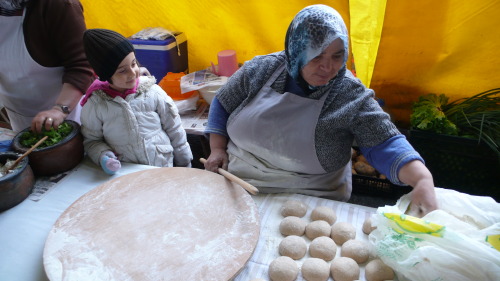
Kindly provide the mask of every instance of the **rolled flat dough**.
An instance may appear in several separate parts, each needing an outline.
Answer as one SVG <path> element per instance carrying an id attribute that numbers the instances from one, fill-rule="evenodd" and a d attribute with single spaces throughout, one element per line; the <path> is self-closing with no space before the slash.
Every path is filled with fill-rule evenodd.
<path id="1" fill-rule="evenodd" d="M 248 193 L 238 185 L 233 184 L 220 175 L 199 169 L 177 168 L 157 168 L 133 173 L 113 179 L 92 190 L 73 203 L 58 219 L 50 232 L 46 242 L 43 256 L 45 270 L 50 280 L 230 280 L 242 269 L 255 249 L 259 234 L 259 219 L 257 207 Z"/>

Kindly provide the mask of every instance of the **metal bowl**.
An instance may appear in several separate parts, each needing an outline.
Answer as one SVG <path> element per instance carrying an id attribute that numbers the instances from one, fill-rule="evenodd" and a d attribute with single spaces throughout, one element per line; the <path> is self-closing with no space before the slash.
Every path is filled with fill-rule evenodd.
<path id="1" fill-rule="evenodd" d="M 73 129 L 71 133 L 58 143 L 48 147 L 38 148 L 32 151 L 28 156 L 30 165 L 34 172 L 35 176 L 52 176 L 72 169 L 78 165 L 82 161 L 84 154 L 83 137 L 80 130 L 80 126 L 77 122 L 69 120 L 64 121 L 71 125 Z M 31 128 L 26 128 L 15 136 L 12 141 L 12 147 L 14 151 L 21 153 L 25 152 L 30 149 L 21 145 L 20 141 L 22 133 L 29 131 Z"/>
<path id="2" fill-rule="evenodd" d="M 13 207 L 25 200 L 31 192 L 35 182 L 33 171 L 28 163 L 28 158 L 24 158 L 15 169 L 1 177 L 0 178 L 0 211 L 4 211 Z M 15 160 L 22 155 L 12 152 L 2 152 L 0 155 L 0 163 L 4 166 L 7 160 Z"/>

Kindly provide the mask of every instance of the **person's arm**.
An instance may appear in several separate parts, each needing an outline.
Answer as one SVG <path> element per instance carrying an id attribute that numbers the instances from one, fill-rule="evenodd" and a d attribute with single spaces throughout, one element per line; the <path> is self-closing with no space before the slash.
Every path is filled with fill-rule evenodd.
<path id="1" fill-rule="evenodd" d="M 228 167 L 228 155 L 226 151 L 227 150 L 228 138 L 222 135 L 212 133 L 209 140 L 211 152 L 205 164 L 205 169 L 213 172 L 217 172 L 218 168 L 221 168 L 227 171 Z"/>
<path id="2" fill-rule="evenodd" d="M 437 209 L 437 205 L 435 195 L 433 178 L 430 172 L 425 165 L 422 158 L 406 139 L 404 135 L 397 135 L 374 147 L 360 147 L 361 151 L 370 164 L 381 173 L 386 175 L 391 182 L 401 185 L 405 184 L 413 187 L 412 195 L 411 215 L 422 217 L 429 212 Z"/>
<path id="3" fill-rule="evenodd" d="M 424 164 L 421 161 L 415 160 L 405 164 L 399 171 L 399 179 L 404 183 L 413 187 L 411 194 L 411 205 L 408 214 L 418 217 L 423 217 L 428 213 L 437 209 L 438 207 L 435 194 L 433 178 L 430 172 Z"/>
<path id="4" fill-rule="evenodd" d="M 185 130 L 182 125 L 182 121 L 178 109 L 173 100 L 162 88 L 157 85 L 153 85 L 150 90 L 150 96 L 156 95 L 155 99 L 156 111 L 159 116 L 162 129 L 167 135 L 173 148 L 174 160 L 174 165 L 178 167 L 191 167 L 191 162 L 193 159 L 193 155 L 189 144 L 187 140 L 187 135 Z M 142 77 L 139 79 L 149 82 L 140 82 L 143 83 L 151 83 L 151 77 Z"/>
<path id="5" fill-rule="evenodd" d="M 205 169 L 213 172 L 217 172 L 217 168 L 221 168 L 227 170 L 228 166 L 228 156 L 226 150 L 227 149 L 228 137 L 226 129 L 226 126 L 229 114 L 222 106 L 216 96 L 212 101 L 210 107 L 208 123 L 204 133 L 209 136 L 209 140 L 211 152 L 205 164 Z"/>
<path id="6" fill-rule="evenodd" d="M 42 128 L 48 130 L 52 127 L 57 128 L 66 118 L 68 114 L 64 113 L 60 107 L 56 105 L 64 105 L 68 106 L 70 111 L 74 109 L 81 98 L 82 94 L 79 89 L 72 85 L 68 83 L 64 83 L 61 91 L 56 101 L 56 104 L 55 106 L 48 110 L 39 112 L 33 119 L 31 127 L 32 131 L 41 132 Z M 53 122 L 49 122 L 50 119 Z"/>
<path id="7" fill-rule="evenodd" d="M 71 111 L 75 108 L 79 100 L 92 82 L 93 72 L 86 58 L 83 46 L 83 34 L 86 29 L 82 4 L 77 0 L 70 0 L 66 1 L 29 1 L 23 26 L 26 46 L 33 59 L 42 66 L 49 67 L 65 67 L 62 79 L 63 86 L 60 93 L 45 93 L 53 97 L 57 96 L 54 106 L 58 104 L 68 106 Z M 46 128 L 55 127 L 64 121 L 67 116 L 58 106 L 39 112 L 32 121 L 32 130 L 40 131 L 44 124 Z M 53 124 L 44 121 L 50 117 Z"/>

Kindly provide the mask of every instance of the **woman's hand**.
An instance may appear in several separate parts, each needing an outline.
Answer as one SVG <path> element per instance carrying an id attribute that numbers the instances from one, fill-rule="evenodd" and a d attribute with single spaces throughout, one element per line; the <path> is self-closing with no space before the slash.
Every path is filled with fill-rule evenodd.
<path id="1" fill-rule="evenodd" d="M 411 202 L 408 214 L 409 215 L 421 218 L 430 212 L 436 210 L 438 207 L 435 194 L 434 186 L 433 182 L 430 184 L 425 182 L 414 186 L 410 194 L 411 198 Z"/>
<path id="2" fill-rule="evenodd" d="M 211 133 L 210 136 L 210 146 L 211 152 L 205 164 L 204 165 L 206 170 L 211 171 L 217 173 L 218 168 L 221 168 L 227 171 L 228 167 L 228 155 L 226 151 L 227 147 L 228 140 L 226 136 Z"/>
<path id="3" fill-rule="evenodd" d="M 438 208 L 438 204 L 436 198 L 433 179 L 430 172 L 421 161 L 416 160 L 408 163 L 401 168 L 399 173 L 399 177 L 401 181 L 413 187 L 411 194 L 410 192 L 411 199 L 411 203 L 408 214 L 417 217 L 422 217 Z"/>
<path id="4" fill-rule="evenodd" d="M 42 129 L 49 130 L 52 128 L 57 129 L 59 125 L 63 123 L 67 115 L 61 111 L 53 107 L 52 109 L 40 112 L 33 118 L 31 126 L 31 130 L 35 132 L 40 133 Z"/>
<path id="5" fill-rule="evenodd" d="M 228 155 L 225 149 L 214 149 L 216 150 L 211 150 L 211 153 L 206 162 L 204 165 L 206 170 L 211 171 L 217 173 L 218 168 L 223 168 L 221 169 L 227 170 L 228 168 Z"/>

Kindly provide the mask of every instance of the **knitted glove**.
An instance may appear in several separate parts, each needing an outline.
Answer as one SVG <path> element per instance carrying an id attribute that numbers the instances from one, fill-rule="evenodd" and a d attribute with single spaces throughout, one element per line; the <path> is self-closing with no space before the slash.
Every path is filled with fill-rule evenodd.
<path id="1" fill-rule="evenodd" d="M 100 159 L 100 164 L 105 173 L 110 174 L 108 175 L 113 175 L 121 168 L 121 164 L 113 152 L 109 151 L 105 151 L 107 152 L 102 153 Z"/>

